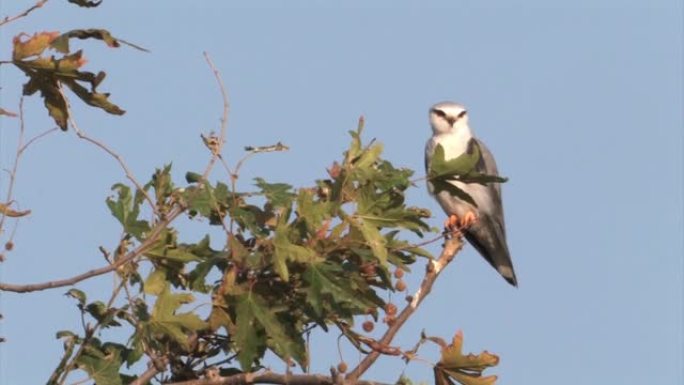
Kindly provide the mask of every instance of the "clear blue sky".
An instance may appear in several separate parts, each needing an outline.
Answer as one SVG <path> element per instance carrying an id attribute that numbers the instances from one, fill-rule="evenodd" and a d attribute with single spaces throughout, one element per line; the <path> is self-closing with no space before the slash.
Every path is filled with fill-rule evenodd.
<path id="1" fill-rule="evenodd" d="M 321 1 L 282 1 L 218 2 L 105 0 L 100 7 L 89 11 L 55 0 L 29 17 L 0 29 L 0 60 L 11 57 L 11 37 L 20 32 L 98 27 L 150 49 L 150 55 L 125 48 L 115 50 L 86 42 L 90 70 L 106 69 L 108 77 L 100 87 L 128 111 L 124 117 L 113 117 L 73 102 L 79 125 L 121 152 L 141 179 L 158 166 L 173 160 L 176 177 L 200 168 L 207 158 L 198 134 L 218 127 L 221 104 L 212 76 L 201 55 L 208 50 L 223 75 L 232 99 L 227 154 L 234 161 L 245 146 L 269 144 L 280 140 L 292 147 L 288 154 L 266 154 L 245 166 L 243 188 L 252 176 L 304 185 L 324 175 L 326 165 L 339 158 L 359 115 L 367 117 L 366 134 L 385 143 L 386 156 L 396 164 L 421 170 L 424 143 L 430 134 L 426 109 L 438 100 L 456 100 L 469 106 L 472 128 L 489 145 L 510 182 L 504 185 L 504 199 L 510 246 L 521 288 L 513 290 L 469 247 L 451 265 L 420 312 L 396 341 L 404 347 L 414 344 L 422 327 L 430 334 L 450 338 L 457 329 L 464 329 L 466 350 L 488 349 L 501 355 L 500 384 L 682 384 L 683 235 L 682 4 L 677 1 L 574 1 L 552 6 L 546 1 L 439 1 L 420 2 L 396 1 L 351 1 L 340 7 Z M 120 230 L 103 203 L 113 183 L 124 179 L 113 159 L 69 134 L 56 133 L 29 150 L 21 165 L 16 194 L 21 206 L 34 212 L 19 224 L 15 248 L 0 267 L 1 281 L 34 282 L 63 278 L 104 264 L 97 246 L 113 246 Z M 0 383 L 10 385 L 44 383 L 63 350 L 53 333 L 61 329 L 78 329 L 80 321 L 73 303 L 61 289 L 28 295 L 0 294 L 0 333 L 9 340 L 0 346 Z M 23 75 L 12 67 L 1 66 L 0 106 L 16 111 Z M 0 167 L 9 169 L 14 156 L 16 121 L 0 119 Z M 27 131 L 34 134 L 53 126 L 36 96 L 26 102 Z M 330 337 L 313 347 L 315 369 L 323 371 L 337 360 Z M 410 192 L 411 203 L 433 209 L 435 227 L 441 224 L 443 215 L 422 186 Z M 368 377 L 391 382 L 403 364 L 386 358 Z M 102 297 L 112 288 L 111 275 L 78 286 Z M 432 381 L 431 367 L 415 362 L 405 372 L 415 380 Z M 33 1 L 2 1 L 0 15 L 15 14 Z M 346 360 L 353 365 L 357 356 L 346 350 Z M 426 358 L 436 358 L 435 350 L 425 349 Z M 199 237 L 198 225 L 189 232 Z"/>

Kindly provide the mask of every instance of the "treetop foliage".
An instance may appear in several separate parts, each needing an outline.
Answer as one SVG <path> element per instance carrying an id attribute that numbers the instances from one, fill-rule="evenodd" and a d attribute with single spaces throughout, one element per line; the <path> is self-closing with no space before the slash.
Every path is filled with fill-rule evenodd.
<path id="1" fill-rule="evenodd" d="M 299 187 L 255 177 L 251 191 L 240 191 L 235 187 L 241 164 L 254 154 L 288 149 L 282 144 L 246 148 L 247 155 L 232 169 L 222 157 L 226 126 L 227 100 L 220 135 L 201 136 L 211 158 L 205 171 L 187 171 L 184 181 L 173 180 L 170 164 L 155 170 L 147 182 L 139 183 L 118 154 L 77 127 L 64 86 L 88 105 L 118 116 L 125 112 L 109 100 L 109 94 L 98 91 L 106 73 L 82 70 L 87 61 L 82 50 L 70 51 L 71 39 L 96 39 L 114 48 L 126 43 L 102 29 L 76 29 L 65 33 L 43 32 L 15 36 L 11 63 L 28 77 L 21 94 L 28 96 L 39 93 L 51 117 L 63 132 L 72 126 L 78 137 L 96 145 L 117 160 L 131 183 L 115 183 L 105 203 L 123 230 L 110 249 L 99 247 L 109 265 L 68 279 L 32 285 L 0 284 L 1 290 L 21 293 L 74 285 L 93 276 L 114 272 L 118 280 L 109 298 L 93 299 L 94 294 L 72 287 L 67 291 L 83 321 L 83 331 L 65 330 L 57 332 L 65 351 L 47 384 L 65 384 L 71 372 L 80 372 L 99 385 L 146 384 L 154 378 L 159 383 L 203 384 L 208 383 L 255 383 L 261 374 L 265 383 L 294 383 L 288 372 L 282 375 L 266 372 L 265 355 L 270 352 L 307 375 L 310 361 L 307 337 L 315 328 L 329 333 L 335 330 L 366 357 L 347 377 L 344 361 L 327 377 L 302 377 L 302 383 L 355 383 L 380 354 L 399 356 L 408 362 L 416 358 L 421 344 L 432 341 L 441 347 L 441 360 L 434 365 L 435 382 L 440 385 L 458 383 L 466 385 L 494 384 L 496 376 L 482 376 L 485 369 L 498 364 L 498 356 L 485 352 L 477 356 L 461 354 L 463 334 L 457 333 L 452 343 L 423 335 L 412 350 L 391 346 L 392 338 L 428 293 L 441 270 L 461 247 L 459 233 L 449 234 L 442 256 L 434 257 L 421 246 L 443 239 L 442 234 L 416 245 L 409 240 L 434 233 L 426 221 L 432 213 L 406 202 L 406 191 L 415 186 L 414 172 L 382 158 L 383 143 L 363 140 L 364 119 L 349 133 L 351 138 L 347 151 L 327 169 L 327 174 L 308 186 Z M 437 148 L 426 178 L 437 187 L 473 200 L 451 182 L 500 183 L 506 180 L 475 172 L 475 167 L 482 157 L 476 144 L 472 151 L 454 160 L 445 160 L 443 148 Z M 401 313 L 396 304 L 386 300 L 391 292 L 404 292 L 407 285 L 402 278 L 420 258 L 428 265 L 419 291 L 409 296 Z M 208 234 L 190 243 L 174 221 L 180 216 L 221 230 L 224 235 L 217 247 Z M 7 216 L 17 220 L 31 212 L 12 210 L 11 187 L 7 203 L 0 203 L 0 230 Z M 229 175 L 211 183 L 209 176 L 214 164 L 221 162 Z M 380 341 L 366 335 L 381 321 L 388 329 Z M 119 329 L 126 339 L 106 341 L 104 329 Z M 68 0 L 82 7 L 97 7 L 102 1 Z M 16 161 L 42 133 L 18 147 Z M 19 116 L 23 134 L 24 116 L 0 109 L 1 118 Z M 148 365 L 144 373 L 133 373 L 141 362 Z M 220 76 L 207 57 L 222 89 Z M 33 9 L 8 20 L 12 21 L 29 14 Z M 363 320 L 362 332 L 356 325 Z"/>

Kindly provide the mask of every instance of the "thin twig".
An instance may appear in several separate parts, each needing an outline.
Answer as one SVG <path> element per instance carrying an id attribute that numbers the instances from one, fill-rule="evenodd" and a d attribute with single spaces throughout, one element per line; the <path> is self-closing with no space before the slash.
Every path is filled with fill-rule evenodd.
<path id="1" fill-rule="evenodd" d="M 35 136 L 29 140 L 20 148 L 18 152 L 21 154 L 32 144 L 42 138 L 54 132 L 59 131 L 59 127 L 54 127 L 41 133 Z"/>
<path id="2" fill-rule="evenodd" d="M 216 68 L 208 53 L 205 51 L 203 54 L 207 63 L 212 71 L 217 82 L 221 93 L 223 104 L 223 113 L 220 121 L 221 125 L 220 134 L 216 150 L 212 152 L 212 157 L 203 174 L 203 180 L 207 179 L 216 161 L 220 156 L 227 139 L 227 124 L 229 109 L 230 108 L 227 93 L 223 81 L 219 72 Z"/>
<path id="3" fill-rule="evenodd" d="M 107 153 L 115 159 L 123 170 L 127 178 L 135 185 L 136 189 L 142 193 L 144 198 L 148 203 L 155 214 L 159 215 L 156 205 L 147 192 L 137 180 L 132 172 L 128 167 L 123 158 L 117 153 L 103 143 L 95 139 L 90 137 L 81 130 L 74 119 L 69 100 L 63 91 L 61 84 L 58 88 L 59 92 L 66 103 L 67 116 L 69 123 L 75 132 L 78 138 L 86 141 L 98 147 Z"/>
<path id="4" fill-rule="evenodd" d="M 410 244 L 405 246 L 393 248 L 390 248 L 395 251 L 400 251 L 425 246 L 431 244 L 440 240 L 447 236 L 449 237 L 456 236 L 464 229 L 461 228 L 456 228 L 452 230 L 447 229 L 439 235 L 422 242 L 414 244 Z"/>
<path id="5" fill-rule="evenodd" d="M 42 7 L 48 0 L 40 0 L 32 6 L 21 13 L 17 15 L 11 17 L 7 16 L 1 21 L 0 22 L 0 27 L 1 27 L 6 24 L 14 21 L 18 19 L 26 16 L 33 11 L 37 9 Z"/>
<path id="6" fill-rule="evenodd" d="M 8 206 L 11 204 L 19 162 L 24 145 L 23 143 L 25 131 L 25 123 L 23 106 L 24 100 L 23 96 L 21 96 L 19 104 L 19 117 L 20 125 L 19 136 L 17 140 L 17 148 L 14 162 L 12 170 L 10 173 L 10 180 L 5 201 Z M 2 215 L 0 218 L 0 233 L 4 227 L 4 224 L 7 217 L 6 212 L 3 211 Z"/>
<path id="7" fill-rule="evenodd" d="M 453 258 L 463 246 L 463 242 L 461 236 L 456 236 L 446 240 L 443 250 L 439 258 L 430 262 L 427 266 L 426 272 L 419 288 L 412 298 L 378 342 L 381 346 L 389 346 L 394 337 L 404 324 L 416 310 L 425 298 L 430 292 L 435 281 L 444 267 L 450 263 Z M 357 381 L 380 356 L 381 352 L 374 350 L 363 358 L 363 360 L 346 376 L 345 383 L 350 384 L 359 383 Z"/>
<path id="8" fill-rule="evenodd" d="M 34 284 L 26 284 L 20 285 L 16 284 L 0 283 L 0 291 L 4 291 L 21 293 L 37 291 L 73 285 L 81 281 L 113 271 L 131 261 L 142 254 L 156 242 L 158 237 L 167 227 L 170 223 L 185 210 L 178 207 L 175 211 L 171 211 L 164 220 L 158 223 L 147 238 L 140 246 L 112 264 L 77 275 L 70 278 Z"/>
<path id="9" fill-rule="evenodd" d="M 153 211 L 158 214 L 157 208 L 154 202 L 147 192 L 137 180 L 121 156 L 103 143 L 95 139 L 90 137 L 82 131 L 80 130 L 72 116 L 71 111 L 69 111 L 68 114 L 70 124 L 79 138 L 93 144 L 103 150 L 115 159 L 123 170 L 127 178 L 135 185 L 136 189 L 142 193 L 144 198 L 148 203 Z"/>
<path id="10" fill-rule="evenodd" d="M 63 372 L 61 381 L 59 381 L 59 384 L 64 384 L 75 365 L 77 360 L 84 351 L 90 340 L 101 326 L 102 326 L 102 321 L 108 318 L 104 317 L 96 323 L 96 325 L 91 329 L 84 325 L 84 338 L 75 354 L 72 357 L 69 363 L 65 367 Z M 113 292 L 105 307 L 106 309 L 110 309 L 125 283 L 125 279 L 123 279 Z M 82 318 L 85 313 L 85 310 L 81 310 Z"/>
<path id="11" fill-rule="evenodd" d="M 135 380 L 128 385 L 145 385 L 149 383 L 155 375 L 159 373 L 159 371 L 154 363 L 150 362 L 149 366 L 148 364 L 148 369 L 143 373 Z"/>

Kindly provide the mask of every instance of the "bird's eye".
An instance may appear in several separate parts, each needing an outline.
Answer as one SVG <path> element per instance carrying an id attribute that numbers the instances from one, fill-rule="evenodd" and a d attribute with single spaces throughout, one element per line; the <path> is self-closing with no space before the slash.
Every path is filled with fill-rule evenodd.
<path id="1" fill-rule="evenodd" d="M 465 116 L 467 112 L 468 111 L 464 110 L 458 114 L 458 118 L 461 118 Z"/>
<path id="2" fill-rule="evenodd" d="M 444 118 L 446 117 L 446 115 L 444 111 L 437 109 L 433 109 L 432 112 L 436 114 L 438 116 Z"/>

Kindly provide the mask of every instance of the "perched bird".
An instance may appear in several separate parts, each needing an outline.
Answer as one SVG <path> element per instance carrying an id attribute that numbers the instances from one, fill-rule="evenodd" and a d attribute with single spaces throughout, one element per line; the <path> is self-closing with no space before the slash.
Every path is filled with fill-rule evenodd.
<path id="1" fill-rule="evenodd" d="M 448 181 L 471 196 L 478 207 L 455 196 L 447 190 L 436 192 L 433 184 L 428 179 L 428 189 L 449 217 L 444 225 L 450 229 L 459 228 L 472 246 L 513 286 L 518 286 L 506 240 L 506 235 L 501 195 L 501 187 L 499 183 L 490 183 L 486 185 L 475 183 L 469 183 L 453 180 Z M 461 105 L 451 102 L 442 102 L 431 107 L 429 114 L 433 135 L 427 142 L 425 152 L 425 164 L 428 172 L 436 146 L 441 145 L 444 150 L 445 160 L 456 158 L 472 148 L 475 143 L 479 146 L 481 157 L 474 170 L 484 174 L 498 176 L 497 166 L 491 153 L 481 141 L 474 137 L 468 123 L 467 110 Z"/>

